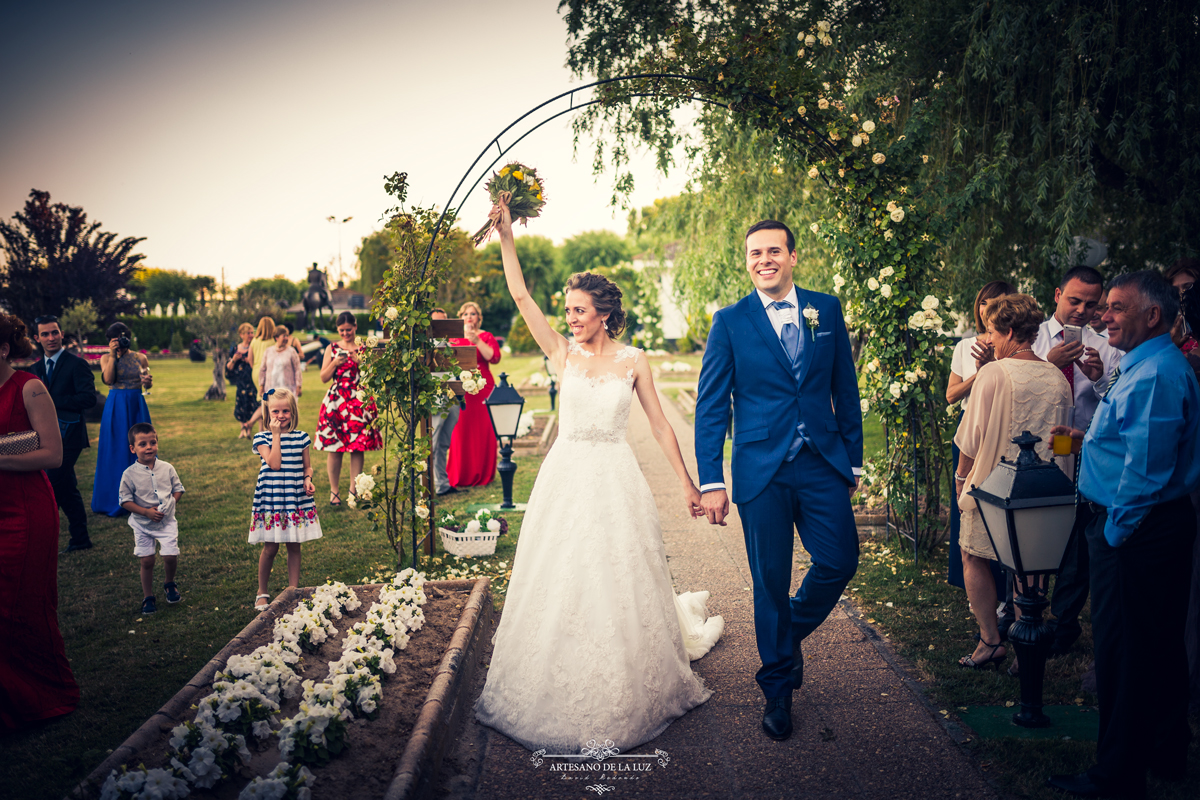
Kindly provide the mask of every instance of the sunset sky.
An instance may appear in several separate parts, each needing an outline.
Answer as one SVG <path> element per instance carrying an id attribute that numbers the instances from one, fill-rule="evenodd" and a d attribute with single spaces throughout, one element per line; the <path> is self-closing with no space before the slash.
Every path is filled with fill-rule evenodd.
<path id="1" fill-rule="evenodd" d="M 338 230 L 326 217 L 354 217 L 341 230 L 341 253 L 347 279 L 353 274 L 354 250 L 363 235 L 379 228 L 389 201 L 382 188 L 384 174 L 409 172 L 411 203 L 442 206 L 473 159 L 495 134 L 535 104 L 586 81 L 573 81 L 565 67 L 566 31 L 553 0 L 424 3 L 365 0 L 210 0 L 204 3 L 168 3 L 134 0 L 92 3 L 43 0 L 7 6 L 0 34 L 0 65 L 9 82 L 0 127 L 0 213 L 5 219 L 21 209 L 31 189 L 49 190 L 52 200 L 80 206 L 107 230 L 146 238 L 139 248 L 151 266 L 219 277 L 223 266 L 230 286 L 279 273 L 300 281 L 312 261 L 332 266 L 331 279 L 337 280 Z M 561 239 L 595 228 L 625 230 L 625 212 L 609 209 L 610 178 L 591 175 L 591 142 L 573 159 L 569 115 L 532 134 L 508 156 L 535 165 L 546 180 L 549 205 L 527 232 Z M 635 206 L 681 191 L 684 175 L 659 178 L 648 156 L 638 162 Z M 481 185 L 463 206 L 464 228 L 482 223 L 488 205 Z"/>

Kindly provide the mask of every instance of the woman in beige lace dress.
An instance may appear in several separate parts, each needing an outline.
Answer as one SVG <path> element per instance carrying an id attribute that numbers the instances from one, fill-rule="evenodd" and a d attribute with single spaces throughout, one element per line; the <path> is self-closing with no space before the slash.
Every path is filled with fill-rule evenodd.
<path id="1" fill-rule="evenodd" d="M 964 667 L 977 669 L 1002 663 L 1008 653 L 1001 643 L 996 616 L 997 594 L 988 563 L 996 557 L 975 500 L 964 491 L 981 484 L 1004 456 L 1014 461 L 1020 449 L 1010 440 L 1027 430 L 1049 443 L 1057 407 L 1073 405 L 1071 389 L 1061 370 L 1035 355 L 1032 346 L 1044 316 L 1033 297 L 1016 293 L 990 301 L 982 316 L 997 360 L 981 367 L 972 386 L 971 401 L 953 440 L 961 452 L 955 482 L 961 511 L 960 546 L 963 557 L 966 592 L 980 629 L 977 649 L 959 662 Z"/>

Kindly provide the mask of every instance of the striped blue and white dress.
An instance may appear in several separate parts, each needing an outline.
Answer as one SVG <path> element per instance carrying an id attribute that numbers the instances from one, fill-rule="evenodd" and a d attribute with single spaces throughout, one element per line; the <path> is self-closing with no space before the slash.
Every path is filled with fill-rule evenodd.
<path id="1" fill-rule="evenodd" d="M 248 542 L 253 543 L 298 543 L 321 538 L 322 534 L 314 500 L 304 492 L 303 452 L 311 443 L 309 435 L 303 431 L 295 430 L 281 435 L 281 468 L 273 471 L 263 459 L 256 485 Z M 263 445 L 270 447 L 272 443 L 272 432 L 262 431 L 253 436 L 252 445 L 255 452 Z"/>

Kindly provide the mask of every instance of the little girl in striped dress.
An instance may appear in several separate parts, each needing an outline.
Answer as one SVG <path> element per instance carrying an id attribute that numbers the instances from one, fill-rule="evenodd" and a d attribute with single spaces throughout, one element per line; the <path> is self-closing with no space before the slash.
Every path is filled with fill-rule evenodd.
<path id="1" fill-rule="evenodd" d="M 262 611 L 269 605 L 268 583 L 271 569 L 280 543 L 286 543 L 289 586 L 298 587 L 300 574 L 300 543 L 322 537 L 313 497 L 315 490 L 312 480 L 313 470 L 310 459 L 310 436 L 296 429 L 298 414 L 296 397 L 287 388 L 274 388 L 263 394 L 263 414 L 268 429 L 254 435 L 252 446 L 262 461 L 254 497 L 249 542 L 264 544 L 259 561 L 259 593 L 255 599 L 255 610 Z"/>

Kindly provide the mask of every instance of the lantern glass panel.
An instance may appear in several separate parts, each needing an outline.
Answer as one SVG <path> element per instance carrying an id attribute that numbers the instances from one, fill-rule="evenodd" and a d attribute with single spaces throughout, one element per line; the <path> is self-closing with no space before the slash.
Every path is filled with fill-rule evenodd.
<path id="1" fill-rule="evenodd" d="M 1074 522 L 1075 508 L 1073 504 L 1037 508 L 1019 509 L 1013 512 L 1014 524 L 1018 533 L 1022 565 L 1026 573 L 1055 571 L 1059 568 Z"/>
<path id="2" fill-rule="evenodd" d="M 498 437 L 514 437 L 518 428 L 523 402 L 514 404 L 496 404 L 488 405 L 488 410 L 491 415 L 495 431 Z"/>
<path id="3" fill-rule="evenodd" d="M 982 514 L 996 552 L 997 560 L 1005 567 L 1010 570 L 1015 570 L 1015 564 L 1008 532 L 1007 514 L 1005 509 L 979 499 L 978 506 Z"/>

